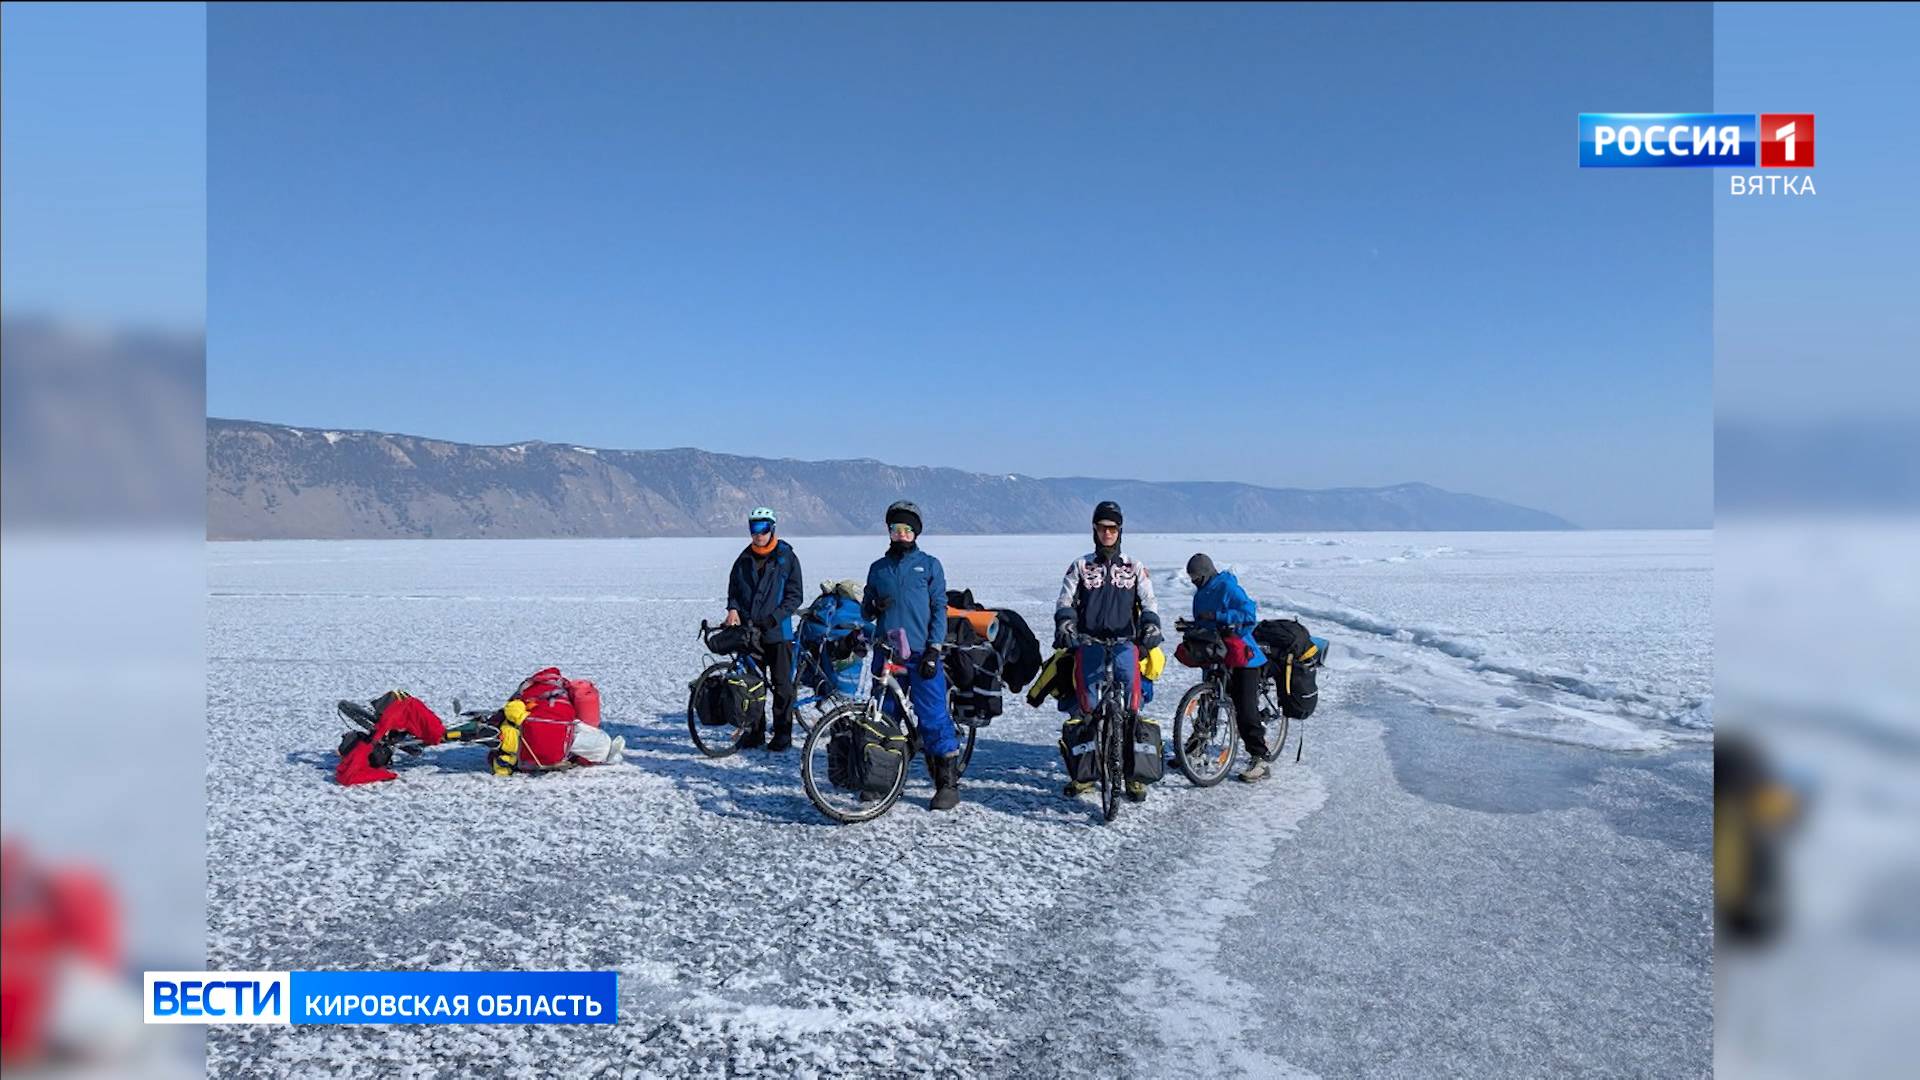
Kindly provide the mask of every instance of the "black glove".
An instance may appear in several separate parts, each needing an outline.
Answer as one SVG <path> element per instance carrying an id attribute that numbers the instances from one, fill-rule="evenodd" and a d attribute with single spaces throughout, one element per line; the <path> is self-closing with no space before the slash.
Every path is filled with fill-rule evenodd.
<path id="1" fill-rule="evenodd" d="M 890 608 L 892 601 L 891 596 L 882 595 L 870 595 L 869 602 L 874 615 L 882 614 Z"/>
<path id="2" fill-rule="evenodd" d="M 918 677 L 922 680 L 930 680 L 939 673 L 941 661 L 941 654 L 938 649 L 930 647 L 921 654 L 918 670 Z"/>
<path id="3" fill-rule="evenodd" d="M 1149 651 L 1161 645 L 1164 639 L 1161 629 L 1157 624 L 1149 624 L 1143 628 L 1139 641 L 1139 645 L 1143 651 Z"/>
<path id="4" fill-rule="evenodd" d="M 1054 642 L 1055 648 L 1065 648 L 1071 645 L 1073 639 L 1077 633 L 1077 625 L 1073 619 L 1067 618 L 1058 622 Z"/>

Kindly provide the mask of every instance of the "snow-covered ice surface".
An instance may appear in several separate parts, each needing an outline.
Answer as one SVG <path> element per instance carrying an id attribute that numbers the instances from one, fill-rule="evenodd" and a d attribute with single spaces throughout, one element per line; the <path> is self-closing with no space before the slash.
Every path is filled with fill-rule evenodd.
<path id="1" fill-rule="evenodd" d="M 1706 1074 L 1711 1066 L 1709 533 L 1129 536 L 1153 570 L 1166 615 L 1186 615 L 1192 592 L 1177 572 L 1195 549 L 1236 571 L 1268 615 L 1293 612 L 1335 643 L 1300 765 L 1289 754 L 1268 784 L 1193 790 L 1176 772 L 1111 826 L 1058 795 L 1057 714 L 1015 704 L 984 733 L 956 813 L 930 815 L 923 769 L 894 813 L 867 826 L 832 826 L 804 800 L 793 755 L 706 760 L 692 750 L 684 726 L 686 684 L 702 663 L 692 628 L 717 614 L 736 540 L 245 543 L 210 546 L 208 964 L 211 969 L 392 968 L 616 969 L 621 975 L 621 1023 L 611 1028 L 410 1027 L 213 1029 L 209 1062 L 217 1074 L 373 1071 L 398 1075 L 990 1075 L 1061 1076 Z M 599 683 L 611 732 L 627 737 L 626 763 L 542 777 L 491 778 L 473 747 L 402 761 L 400 782 L 352 790 L 333 785 L 334 701 L 403 686 L 433 703 L 493 700 L 548 662 Z M 950 583 L 1046 627 L 1061 571 L 1087 544 L 1079 537 L 938 537 Z M 796 539 L 809 582 L 861 576 L 883 539 Z M 1148 711 L 1165 719 L 1193 674 L 1173 667 Z"/>
<path id="2" fill-rule="evenodd" d="M 1920 634 L 1920 521 L 1911 517 L 1841 518 L 1733 516 L 1719 522 L 1716 591 L 1718 678 L 1729 733 L 1754 741 L 1803 798 L 1804 815 L 1785 845 L 1785 931 L 1765 948 L 1727 948 L 1718 955 L 1718 1075 L 1739 1077 L 1892 1076 L 1912 1074 L 1920 966 L 1920 747 L 1920 670 L 1911 659 Z M 1780 627 L 1808 630 L 1792 644 L 1792 666 L 1782 663 Z"/>

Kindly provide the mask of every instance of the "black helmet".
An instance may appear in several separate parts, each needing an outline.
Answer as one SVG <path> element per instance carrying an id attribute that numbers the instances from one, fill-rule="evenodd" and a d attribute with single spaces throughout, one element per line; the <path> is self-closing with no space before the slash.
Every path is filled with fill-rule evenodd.
<path id="1" fill-rule="evenodd" d="M 1190 579 L 1198 586 L 1202 586 L 1216 576 L 1218 572 L 1216 566 L 1208 555 L 1204 553 L 1196 553 L 1189 560 L 1186 566 L 1186 571 Z"/>
<path id="2" fill-rule="evenodd" d="M 1107 522 L 1119 527 L 1124 527 L 1123 515 L 1120 506 L 1112 500 L 1101 501 L 1095 508 L 1091 521 L 1096 525 Z"/>
<path id="3" fill-rule="evenodd" d="M 890 527 L 896 524 L 904 523 L 910 526 L 916 535 L 923 532 L 921 512 L 915 503 L 907 500 L 900 500 L 891 504 L 887 509 L 885 517 L 885 524 Z"/>

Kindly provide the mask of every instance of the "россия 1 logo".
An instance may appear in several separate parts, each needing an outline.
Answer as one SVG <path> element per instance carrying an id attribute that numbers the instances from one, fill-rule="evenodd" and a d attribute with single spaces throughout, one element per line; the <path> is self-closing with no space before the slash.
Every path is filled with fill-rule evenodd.
<path id="1" fill-rule="evenodd" d="M 1579 163 L 1582 168 L 1754 167 L 1765 170 L 1811 170 L 1815 165 L 1814 114 L 1629 113 L 1579 113 Z M 1815 194 L 1812 176 L 1772 173 L 1730 177 L 1731 194 Z"/>

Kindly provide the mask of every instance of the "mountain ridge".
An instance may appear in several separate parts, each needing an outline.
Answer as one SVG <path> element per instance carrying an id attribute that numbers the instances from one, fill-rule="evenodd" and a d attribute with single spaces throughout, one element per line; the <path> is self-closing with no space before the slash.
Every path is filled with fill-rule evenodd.
<path id="1" fill-rule="evenodd" d="M 821 460 L 757 457 L 686 447 L 650 450 L 613 449 L 539 440 L 484 445 L 370 430 L 332 429 L 210 417 L 207 422 L 207 525 L 209 539 L 297 539 L 621 537 L 735 535 L 753 505 L 775 506 L 788 535 L 873 532 L 887 503 L 909 497 L 922 506 L 930 533 L 1057 533 L 1082 531 L 1093 503 L 1109 496 L 1123 503 L 1134 531 L 1284 532 L 1301 531 L 1543 530 L 1575 527 L 1553 514 L 1414 481 L 1377 488 L 1277 489 L 1232 481 L 1170 481 L 977 473 L 945 466 L 894 466 L 869 458 Z"/>

